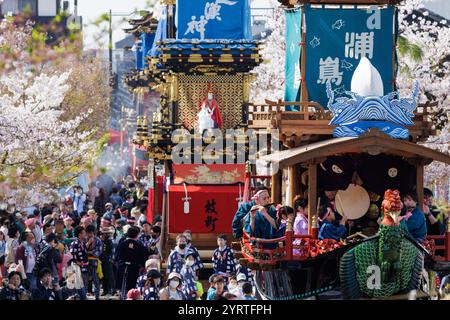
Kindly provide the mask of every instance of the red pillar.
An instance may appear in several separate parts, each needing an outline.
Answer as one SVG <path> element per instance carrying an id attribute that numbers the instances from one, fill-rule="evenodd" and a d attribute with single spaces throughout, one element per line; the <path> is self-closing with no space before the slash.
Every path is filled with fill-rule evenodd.
<path id="1" fill-rule="evenodd" d="M 286 237 L 285 243 L 286 257 L 287 260 L 292 260 L 293 254 L 293 231 L 286 231 L 285 235 Z"/>

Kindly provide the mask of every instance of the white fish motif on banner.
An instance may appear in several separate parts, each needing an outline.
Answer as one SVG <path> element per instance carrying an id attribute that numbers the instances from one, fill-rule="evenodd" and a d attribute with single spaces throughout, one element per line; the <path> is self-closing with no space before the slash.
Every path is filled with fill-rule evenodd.
<path id="1" fill-rule="evenodd" d="M 341 19 L 337 20 L 332 26 L 332 29 L 336 29 L 339 30 L 343 27 L 345 26 L 345 21 Z"/>
<path id="2" fill-rule="evenodd" d="M 343 60 L 341 62 L 341 68 L 346 70 L 348 71 L 352 71 L 353 64 L 348 62 L 349 61 Z"/>
<path id="3" fill-rule="evenodd" d="M 315 35 L 314 38 L 310 41 L 310 45 L 314 48 L 320 45 L 320 38 L 317 38 Z"/>

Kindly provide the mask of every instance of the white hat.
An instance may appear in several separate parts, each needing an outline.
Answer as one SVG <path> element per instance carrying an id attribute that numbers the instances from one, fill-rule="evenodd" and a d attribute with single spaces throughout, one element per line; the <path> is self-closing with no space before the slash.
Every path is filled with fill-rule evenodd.
<path id="1" fill-rule="evenodd" d="M 239 273 L 237 276 L 236 280 L 238 281 L 236 282 L 243 281 L 247 281 L 247 276 L 243 273 Z"/>
<path id="2" fill-rule="evenodd" d="M 179 273 L 175 272 L 171 272 L 168 277 L 168 280 L 170 280 L 174 278 L 179 278 L 181 282 L 182 279 L 182 277 Z"/>
<path id="3" fill-rule="evenodd" d="M 150 265 L 156 263 L 158 267 L 159 261 L 156 259 L 148 259 L 145 263 L 145 269 L 148 269 Z"/>

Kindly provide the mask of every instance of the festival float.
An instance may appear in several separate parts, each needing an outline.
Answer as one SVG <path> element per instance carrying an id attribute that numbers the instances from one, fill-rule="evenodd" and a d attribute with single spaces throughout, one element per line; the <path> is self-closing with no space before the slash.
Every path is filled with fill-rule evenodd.
<path id="1" fill-rule="evenodd" d="M 281 300 L 316 298 L 331 290 L 341 290 L 342 297 L 351 299 L 396 297 L 414 288 L 427 298 L 435 295 L 435 272 L 448 272 L 450 268 L 450 228 L 444 236 L 427 237 L 423 246 L 412 240 L 385 216 L 398 217 L 398 196 L 415 186 L 420 207 L 423 203 L 423 183 L 424 167 L 434 161 L 450 164 L 450 156 L 419 144 L 435 133 L 430 120 L 429 105 L 418 105 L 419 83 L 414 84 L 409 96 L 402 97 L 396 91 L 397 1 L 379 0 L 300 0 L 280 1 L 286 16 L 286 101 L 266 101 L 264 105 L 251 103 L 249 97 L 252 69 L 261 63 L 260 43 L 251 39 L 249 2 L 245 0 L 217 0 L 212 3 L 205 1 L 163 0 L 163 9 L 152 46 L 142 50 L 147 64 L 141 76 L 147 87 L 160 93 L 160 106 L 154 115 L 140 115 L 134 143 L 146 149 L 150 160 L 148 175 L 151 182 L 149 196 L 149 218 L 162 213 L 164 229 L 160 245 L 163 257 L 167 257 L 177 235 L 188 229 L 194 234 L 193 241 L 202 254 L 215 247 L 216 234 L 231 234 L 231 221 L 240 204 L 249 200 L 257 182 L 270 187 L 273 202 L 292 206 L 294 197 L 299 194 L 308 199 L 308 235 L 294 235 L 292 221 L 288 221 L 285 236 L 275 239 L 258 239 L 246 234 L 233 244 L 242 265 L 254 270 L 258 293 L 262 299 Z M 318 239 L 319 211 L 326 209 L 327 201 L 323 191 L 334 191 L 337 211 L 353 222 L 349 237 L 340 241 Z M 249 144 L 253 133 L 272 142 L 271 149 L 283 148 L 259 159 L 270 164 L 270 174 L 258 177 L 256 165 L 257 153 L 253 153 Z M 381 269 L 381 289 L 367 291 L 361 287 L 367 275 L 357 268 L 370 262 Z M 208 133 L 218 129 L 234 142 L 219 151 L 209 146 L 219 142 Z M 424 282 L 421 270 L 424 264 L 429 280 Z M 270 132 L 280 132 L 275 144 Z M 233 136 L 227 136 L 227 129 L 235 129 Z M 378 245 L 386 249 L 379 257 Z M 268 243 L 276 249 L 266 249 Z"/>

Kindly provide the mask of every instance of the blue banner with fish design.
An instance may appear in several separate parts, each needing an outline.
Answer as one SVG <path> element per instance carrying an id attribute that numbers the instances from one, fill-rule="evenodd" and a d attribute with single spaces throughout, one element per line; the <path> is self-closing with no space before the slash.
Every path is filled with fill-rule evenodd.
<path id="1" fill-rule="evenodd" d="M 328 100 L 326 90 L 326 84 L 330 83 L 335 96 L 338 98 L 345 95 L 345 91 L 351 91 L 351 80 L 354 72 L 361 58 L 366 57 L 379 72 L 383 83 L 384 94 L 390 93 L 394 89 L 393 68 L 395 9 L 391 6 L 384 8 L 371 7 L 359 8 L 318 8 L 308 5 L 304 5 L 306 29 L 306 84 L 310 101 L 316 101 L 326 108 Z"/>

